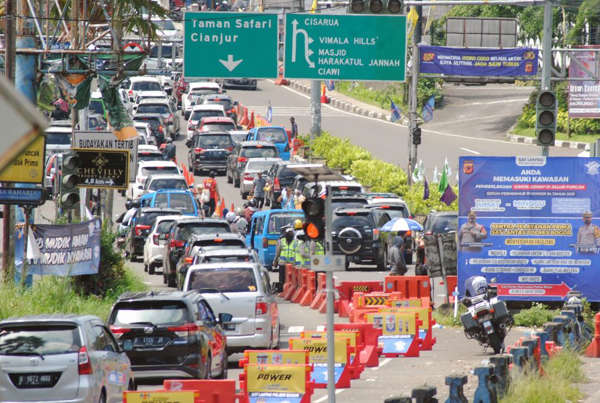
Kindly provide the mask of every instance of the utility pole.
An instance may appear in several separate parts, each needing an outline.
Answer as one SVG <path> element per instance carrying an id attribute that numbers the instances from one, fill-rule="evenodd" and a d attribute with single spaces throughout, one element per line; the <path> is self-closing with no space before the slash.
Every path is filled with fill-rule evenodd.
<path id="1" fill-rule="evenodd" d="M 311 112 L 312 124 L 311 128 L 310 137 L 311 141 L 316 137 L 320 136 L 321 132 L 321 102 L 320 98 L 321 84 L 321 80 L 311 80 Z M 319 9 L 312 11 L 315 13 L 319 13 Z"/>
<path id="2" fill-rule="evenodd" d="M 552 4 L 550 0 L 546 0 L 544 4 L 543 36 L 542 41 L 543 62 L 542 73 L 541 90 L 551 90 L 551 79 L 552 57 L 552 29 L 553 23 Z M 542 156 L 549 156 L 549 146 L 542 146 Z"/>
<path id="3" fill-rule="evenodd" d="M 418 101 L 417 97 L 419 66 L 420 58 L 418 45 L 421 41 L 421 28 L 422 6 L 415 6 L 418 18 L 414 28 L 412 52 L 411 81 L 410 86 L 409 109 L 409 119 L 408 152 L 408 166 L 407 175 L 408 184 L 412 186 L 412 174 L 417 158 L 417 145 L 414 144 L 413 137 L 414 132 L 417 127 L 417 121 L 418 117 L 417 113 Z"/>

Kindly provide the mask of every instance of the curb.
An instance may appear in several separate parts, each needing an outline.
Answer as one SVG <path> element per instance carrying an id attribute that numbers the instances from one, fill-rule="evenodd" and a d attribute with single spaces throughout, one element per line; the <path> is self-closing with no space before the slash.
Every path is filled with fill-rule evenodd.
<path id="1" fill-rule="evenodd" d="M 555 140 L 555 147 L 565 148 L 576 149 L 584 151 L 590 151 L 590 145 L 589 143 L 569 141 Z M 528 144 L 536 144 L 535 138 L 526 136 L 514 135 L 509 135 L 509 140 L 512 142 Z"/>

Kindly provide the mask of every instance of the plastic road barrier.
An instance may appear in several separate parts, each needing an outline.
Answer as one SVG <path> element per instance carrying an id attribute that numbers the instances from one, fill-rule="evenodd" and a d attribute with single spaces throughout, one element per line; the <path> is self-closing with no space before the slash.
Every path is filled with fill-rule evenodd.
<path id="1" fill-rule="evenodd" d="M 379 281 L 370 281 L 366 282 L 343 282 L 338 286 L 336 287 L 339 293 L 338 311 L 339 317 L 348 317 L 350 312 L 352 299 L 355 292 L 369 293 L 379 291 L 383 291 L 383 284 Z"/>
<path id="2" fill-rule="evenodd" d="M 431 298 L 431 288 L 429 276 L 386 276 L 384 280 L 384 288 L 385 292 L 401 292 L 405 298 L 416 298 L 427 297 Z"/>
<path id="3" fill-rule="evenodd" d="M 315 388 L 327 388 L 327 341 L 324 339 L 298 338 L 289 338 L 289 347 L 294 350 L 302 349 L 309 352 L 309 362 L 314 366 L 311 375 L 311 379 L 315 384 Z M 351 370 L 348 366 L 350 359 L 349 339 L 336 338 L 335 341 L 335 384 L 336 388 L 350 388 Z"/>
<path id="4" fill-rule="evenodd" d="M 243 392 L 242 403 L 310 403 L 313 392 L 313 387 L 310 381 L 311 366 L 306 364 L 298 365 L 277 365 L 247 364 L 244 369 L 245 377 L 246 381 L 241 381 L 240 385 Z"/>
<path id="5" fill-rule="evenodd" d="M 411 357 L 418 357 L 423 343 L 419 336 L 419 327 L 422 323 L 416 311 L 410 312 L 388 312 L 368 313 L 366 316 L 366 322 L 373 324 L 374 327 L 382 330 L 382 335 L 378 338 L 379 343 L 382 347 L 382 355 L 389 357 L 396 357 L 400 356 Z"/>
<path id="6" fill-rule="evenodd" d="M 148 391 L 144 392 L 136 391 L 127 391 L 123 392 L 123 403 L 160 403 L 164 402 L 183 403 L 198 403 L 205 402 L 205 400 L 200 400 L 200 392 L 195 390 L 191 391 L 168 391 L 163 390 L 159 391 Z"/>
<path id="7" fill-rule="evenodd" d="M 354 331 L 358 332 L 357 341 L 357 345 L 365 345 L 358 354 L 360 364 L 369 367 L 377 367 L 379 364 L 379 356 L 383 350 L 379 345 L 378 340 L 382 333 L 382 329 L 375 329 L 371 323 L 338 323 L 334 324 L 334 331 Z"/>
<path id="8" fill-rule="evenodd" d="M 197 391 L 203 402 L 210 403 L 234 403 L 239 396 L 236 393 L 236 382 L 234 379 L 212 380 L 204 379 L 200 380 L 192 379 L 177 379 L 173 380 L 163 380 L 163 388 L 168 391 L 172 391 L 176 392 L 183 391 Z"/>
<path id="9" fill-rule="evenodd" d="M 359 333 L 356 331 L 336 331 L 334 328 L 334 338 L 348 339 L 350 350 L 350 360 L 348 366 L 350 369 L 351 379 L 359 379 L 361 374 L 365 366 L 360 363 L 359 356 L 360 351 L 364 348 L 364 344 L 359 344 L 358 339 Z M 318 338 L 326 341 L 327 335 L 325 331 L 305 331 L 300 334 L 300 338 Z"/>

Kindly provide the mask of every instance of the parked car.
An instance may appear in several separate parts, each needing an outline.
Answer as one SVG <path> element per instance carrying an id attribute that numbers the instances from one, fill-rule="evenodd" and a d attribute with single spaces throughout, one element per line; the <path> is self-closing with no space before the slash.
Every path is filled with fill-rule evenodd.
<path id="1" fill-rule="evenodd" d="M 0 322 L 0 366 L 2 374 L 0 378 L 0 400 L 8 402 L 42 401 L 65 402 L 122 402 L 123 391 L 136 389 L 130 361 L 111 333 L 98 317 L 87 315 L 61 315 L 42 315 L 5 319 Z"/>
<path id="2" fill-rule="evenodd" d="M 192 192 L 188 190 L 162 189 L 158 190 L 141 196 L 139 200 L 139 205 L 143 207 L 171 208 L 180 211 L 182 214 L 192 216 L 200 216 L 200 207 Z"/>
<path id="3" fill-rule="evenodd" d="M 121 347 L 128 354 L 136 378 L 179 377 L 207 379 L 227 377 L 227 364 L 226 337 L 221 325 L 230 323 L 231 316 L 224 312 L 216 316 L 205 298 L 197 292 L 161 292 L 151 291 L 140 293 L 128 293 L 121 295 L 110 311 L 108 322 Z"/>
<path id="4" fill-rule="evenodd" d="M 232 232 L 227 221 L 220 219 L 210 219 L 186 217 L 178 220 L 172 223 L 168 233 L 158 237 L 169 241 L 164 245 L 163 257 L 163 282 L 170 287 L 176 287 L 177 283 L 176 270 L 176 265 L 184 251 L 185 246 L 187 241 L 194 235 L 211 234 L 222 234 Z"/>
<path id="5" fill-rule="evenodd" d="M 282 160 L 279 158 L 250 158 L 247 163 L 243 171 L 241 180 L 240 181 L 240 192 L 242 199 L 246 199 L 251 192 L 253 192 L 254 186 L 254 181 L 256 178 L 258 172 L 264 173 L 269 171 L 274 164 Z"/>
<path id="6" fill-rule="evenodd" d="M 138 167 L 136 175 L 136 182 L 129 183 L 127 193 L 127 198 L 131 200 L 139 198 L 143 193 L 145 182 L 148 176 L 157 174 L 174 175 L 182 175 L 176 164 L 173 161 L 157 160 L 151 161 L 138 161 Z"/>
<path id="7" fill-rule="evenodd" d="M 168 240 L 167 236 L 172 223 L 182 216 L 178 214 L 157 217 L 149 233 L 144 242 L 143 257 L 144 270 L 150 274 L 154 274 L 157 267 L 161 267 L 163 263 L 163 253 L 165 248 L 165 244 Z"/>
<path id="8" fill-rule="evenodd" d="M 246 237 L 246 246 L 257 251 L 260 263 L 266 267 L 271 267 L 275 255 L 277 242 L 280 237 L 282 227 L 289 225 L 293 226 L 294 221 L 298 219 L 304 220 L 304 213 L 300 210 L 286 210 L 275 209 L 269 210 L 258 211 L 253 214 Z"/>
<path id="9" fill-rule="evenodd" d="M 278 149 L 280 158 L 285 161 L 289 160 L 291 155 L 290 153 L 289 138 L 284 127 L 278 126 L 264 126 L 260 127 L 256 127 L 250 130 L 246 141 L 266 141 L 275 144 Z"/>
<path id="10" fill-rule="evenodd" d="M 130 219 L 129 224 L 130 228 L 125 243 L 125 252 L 131 261 L 135 261 L 136 257 L 144 254 L 144 244 L 157 217 L 167 215 L 177 215 L 181 214 L 178 210 L 166 208 L 144 207 L 139 207 Z"/>
<path id="11" fill-rule="evenodd" d="M 205 133 L 198 133 L 185 143 L 188 148 L 188 169 L 196 174 L 200 174 L 204 171 L 208 171 L 213 170 L 225 174 L 227 167 L 227 160 L 234 147 L 233 143 L 230 136 L 227 132 L 209 132 Z"/>
<path id="12" fill-rule="evenodd" d="M 227 349 L 229 353 L 239 352 L 249 348 L 264 348 L 269 349 L 278 348 L 280 340 L 280 327 L 278 306 L 270 284 L 268 272 L 258 264 L 252 263 L 217 263 L 190 266 L 184 284 L 184 290 L 196 290 L 201 291 L 215 313 L 227 312 L 233 315 L 232 321 L 225 326 L 225 331 L 227 338 Z"/>
<path id="13" fill-rule="evenodd" d="M 190 116 L 187 122 L 187 138 L 191 139 L 197 128 L 201 120 L 206 117 L 226 117 L 225 111 L 222 105 L 216 104 L 202 104 L 200 105 L 194 105 Z"/>
<path id="14" fill-rule="evenodd" d="M 241 182 L 241 175 L 249 158 L 275 158 L 280 156 L 277 148 L 273 143 L 258 141 L 245 141 L 241 143 L 236 144 L 232 152 L 228 157 L 226 174 L 228 183 L 233 183 L 235 187 L 239 187 Z"/>

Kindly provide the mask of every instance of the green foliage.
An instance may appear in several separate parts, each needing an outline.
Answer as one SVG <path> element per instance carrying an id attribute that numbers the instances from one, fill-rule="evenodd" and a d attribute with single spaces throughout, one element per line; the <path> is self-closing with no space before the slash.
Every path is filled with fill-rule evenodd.
<path id="1" fill-rule="evenodd" d="M 531 308 L 522 310 L 518 313 L 514 315 L 515 325 L 519 326 L 532 327 L 540 327 L 547 322 L 552 321 L 553 317 L 561 313 L 559 310 L 553 310 L 549 309 L 541 303 L 534 303 Z"/>
<path id="2" fill-rule="evenodd" d="M 342 169 L 346 173 L 355 177 L 360 183 L 376 192 L 393 192 L 403 197 L 409 206 L 412 213 L 416 215 L 426 215 L 433 209 L 440 211 L 449 210 L 457 210 L 457 200 L 448 206 L 439 201 L 440 195 L 435 185 L 430 186 L 430 198 L 422 201 L 423 193 L 423 184 L 416 184 L 408 188 L 406 172 L 396 165 L 379 160 L 373 158 L 369 152 L 363 148 L 351 144 L 347 139 L 343 140 L 328 133 L 324 132 L 311 143 L 308 137 L 301 138 L 309 145 L 311 155 L 317 157 L 324 158 L 329 167 Z"/>
<path id="3" fill-rule="evenodd" d="M 437 323 L 445 327 L 461 327 L 463 326 L 460 319 L 461 315 L 467 312 L 467 308 L 463 304 L 459 304 L 458 309 L 458 313 L 455 319 L 453 312 L 453 305 L 449 304 L 443 304 L 432 312 L 432 316 Z"/>

